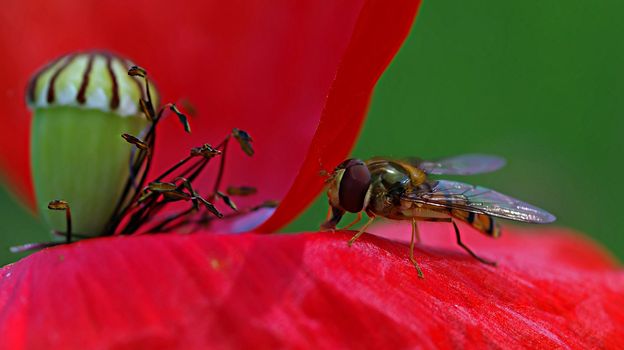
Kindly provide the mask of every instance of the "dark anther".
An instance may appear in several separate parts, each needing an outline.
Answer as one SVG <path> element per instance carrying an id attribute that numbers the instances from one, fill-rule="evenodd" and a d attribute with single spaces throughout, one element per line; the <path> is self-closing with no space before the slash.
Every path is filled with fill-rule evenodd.
<path id="1" fill-rule="evenodd" d="M 176 106 L 175 104 L 171 104 L 169 107 L 171 111 L 173 111 L 178 117 L 178 118 L 183 125 L 186 132 L 189 133 L 191 132 L 190 123 L 189 125 L 188 119 Z"/>
<path id="2" fill-rule="evenodd" d="M 128 74 L 130 76 L 138 76 L 144 78 L 147 76 L 147 71 L 144 69 L 138 66 L 133 66 L 129 69 Z"/>
<path id="3" fill-rule="evenodd" d="M 219 218 L 223 218 L 223 214 L 219 211 L 218 211 L 214 205 L 201 197 L 197 197 L 197 199 L 199 199 L 209 211 Z"/>
<path id="4" fill-rule="evenodd" d="M 174 183 L 166 182 L 152 182 L 148 184 L 149 191 L 150 190 L 156 192 L 169 192 L 174 191 L 176 190 L 178 186 Z"/>
<path id="5" fill-rule="evenodd" d="M 48 209 L 53 210 L 65 210 L 69 208 L 69 204 L 65 201 L 61 200 L 52 200 L 54 201 L 50 201 L 48 205 Z"/>
<path id="6" fill-rule="evenodd" d="M 217 196 L 223 199 L 224 203 L 233 210 L 236 211 L 238 211 L 238 207 L 236 205 L 231 199 L 230 197 L 225 194 L 221 192 L 216 192 Z"/>
<path id="7" fill-rule="evenodd" d="M 195 147 L 191 149 L 191 156 L 195 157 L 198 156 L 202 156 L 208 159 L 212 158 L 222 153 L 221 151 L 214 148 L 210 145 L 209 144 L 205 144 L 199 147 Z"/>
<path id="8" fill-rule="evenodd" d="M 258 207 L 263 208 L 277 208 L 279 205 L 279 201 L 275 200 L 267 200 Z"/>
<path id="9" fill-rule="evenodd" d="M 252 195 L 257 193 L 257 189 L 255 187 L 247 186 L 241 186 L 239 187 L 229 186 L 226 191 L 228 195 L 235 196 L 247 196 Z"/>
<path id="10" fill-rule="evenodd" d="M 251 143 L 253 140 L 249 134 L 245 131 L 241 130 L 237 128 L 234 128 L 232 132 L 233 137 L 237 140 L 241 147 L 244 152 L 249 156 L 253 156 L 254 152 L 253 147 L 252 149 Z"/>
<path id="11" fill-rule="evenodd" d="M 184 192 L 176 190 L 177 191 L 173 191 L 163 192 L 163 196 L 168 200 L 173 201 L 186 200 L 184 201 L 189 200 L 193 198 L 192 196 Z"/>
<path id="12" fill-rule="evenodd" d="M 138 138 L 132 135 L 125 133 L 121 135 L 123 139 L 124 139 L 129 143 L 134 145 L 138 148 L 145 151 L 149 150 L 149 146 L 144 142 Z"/>
<path id="13" fill-rule="evenodd" d="M 139 204 L 154 195 L 155 192 L 148 191 L 147 188 L 142 192 L 142 193 L 140 197 L 137 199 L 137 203 L 139 203 Z"/>

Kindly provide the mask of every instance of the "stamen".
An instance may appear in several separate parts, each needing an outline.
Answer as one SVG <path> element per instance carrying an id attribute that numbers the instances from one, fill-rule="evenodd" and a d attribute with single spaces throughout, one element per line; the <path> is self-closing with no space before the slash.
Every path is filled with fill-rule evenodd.
<path id="1" fill-rule="evenodd" d="M 179 186 L 174 183 L 166 182 L 165 183 L 159 182 L 153 182 L 149 183 L 148 188 L 150 191 L 157 192 L 168 192 L 175 191 L 178 187 Z"/>
<path id="2" fill-rule="evenodd" d="M 202 159 L 201 159 L 188 169 L 179 176 L 181 176 L 186 178 L 190 181 L 194 181 L 208 164 L 210 160 L 210 158 L 204 158 Z"/>
<path id="3" fill-rule="evenodd" d="M 241 186 L 239 187 L 229 186 L 226 191 L 228 195 L 235 196 L 247 196 L 252 195 L 257 193 L 257 189 L 253 187 L 247 186 Z"/>
<path id="4" fill-rule="evenodd" d="M 222 155 L 221 159 L 218 173 L 213 190 L 213 194 L 210 199 L 214 199 L 215 194 L 219 191 L 219 189 L 222 179 L 224 171 L 225 165 L 227 147 L 229 142 L 230 137 L 229 134 L 221 144 L 222 146 Z"/>
<path id="5" fill-rule="evenodd" d="M 238 141 L 243 151 L 249 156 L 253 156 L 254 152 L 253 147 L 252 149 L 251 142 L 253 141 L 250 135 L 246 132 L 237 128 L 234 128 L 232 132 L 233 137 Z"/>
<path id="6" fill-rule="evenodd" d="M 134 145 L 141 150 L 145 151 L 149 151 L 149 146 L 138 138 L 132 135 L 125 133 L 121 135 L 127 142 Z"/>
<path id="7" fill-rule="evenodd" d="M 132 76 L 138 76 L 143 78 L 147 96 L 147 100 L 140 99 L 141 106 L 148 120 L 152 122 L 146 134 L 143 142 L 148 145 L 151 152 L 146 152 L 142 150 L 136 156 L 133 151 L 130 161 L 130 176 L 126 182 L 123 192 L 124 194 L 119 199 L 113 214 L 105 231 L 105 235 L 110 235 L 115 234 L 117 228 L 133 204 L 139 200 L 139 188 L 142 188 L 151 165 L 155 142 L 155 128 L 165 109 L 161 109 L 157 117 L 154 111 L 146 70 L 137 66 L 133 66 L 127 73 Z M 142 172 L 141 179 L 136 183 L 135 175 Z"/>
<path id="8" fill-rule="evenodd" d="M 175 113 L 178 117 L 179 121 L 183 124 L 185 132 L 189 133 L 191 132 L 190 123 L 189 125 L 188 118 L 184 114 L 179 111 L 175 104 L 170 104 L 169 109 Z"/>
<path id="9" fill-rule="evenodd" d="M 204 144 L 203 146 L 197 147 L 191 149 L 191 156 L 202 156 L 206 158 L 212 158 L 218 155 L 222 155 L 222 152 L 214 148 L 209 144 Z"/>
<path id="10" fill-rule="evenodd" d="M 170 201 L 188 200 L 192 199 L 192 196 L 181 191 L 173 191 L 169 192 L 163 192 L 163 197 Z"/>
<path id="11" fill-rule="evenodd" d="M 64 210 L 66 213 L 66 234 L 65 232 L 66 239 L 66 243 L 71 243 L 72 235 L 72 230 L 71 211 L 68 202 L 61 200 L 54 200 L 48 203 L 48 209 L 53 210 Z"/>
<path id="12" fill-rule="evenodd" d="M 233 210 L 236 211 L 238 211 L 238 209 L 236 205 L 231 199 L 230 197 L 225 194 L 221 192 L 217 192 L 216 195 L 221 198 L 222 198 L 225 204 Z"/>
<path id="13" fill-rule="evenodd" d="M 263 208 L 275 207 L 278 203 L 269 201 L 254 207 L 240 209 L 229 196 L 248 196 L 257 193 L 256 188 L 248 186 L 228 187 L 226 193 L 219 191 L 224 174 L 227 150 L 230 138 L 236 139 L 244 153 L 251 157 L 254 153 L 251 136 L 245 131 L 235 128 L 215 148 L 207 143 L 191 149 L 189 154 L 146 185 L 146 178 L 151 166 L 156 141 L 156 127 L 161 120 L 169 114 L 164 113 L 168 110 L 175 113 L 187 133 L 191 128 L 187 116 L 179 110 L 175 104 L 165 104 L 156 113 L 150 91 L 147 70 L 133 65 L 127 75 L 142 78 L 145 88 L 146 99 L 139 98 L 140 107 L 150 124 L 137 136 L 126 133 L 121 135 L 125 141 L 135 146 L 132 150 L 129 159 L 129 176 L 113 213 L 102 235 L 123 235 L 162 232 L 166 232 L 182 226 L 195 225 L 206 225 L 216 218 L 230 218 L 250 213 Z M 202 172 L 211 160 L 217 156 L 221 157 L 213 191 L 205 198 L 195 190 L 192 183 Z M 67 230 L 64 234 L 67 243 L 72 241 L 71 211 L 68 202 L 60 200 L 53 200 L 48 205 L 49 210 L 66 210 Z M 157 215 L 169 204 L 181 201 L 191 202 L 189 208 L 159 220 Z M 13 252 L 44 248 L 60 244 L 63 242 L 51 242 L 30 244 L 11 248 Z M 216 199 L 221 199 L 233 212 L 225 215 L 218 210 L 212 202 Z M 154 223 L 148 229 L 144 228 L 149 223 Z M 76 235 L 79 239 L 85 237 Z"/>
<path id="14" fill-rule="evenodd" d="M 153 111 L 151 113 L 150 109 L 144 99 L 140 98 L 139 101 L 141 108 L 141 109 L 148 120 L 148 121 L 153 122 L 154 118 Z"/>
<path id="15" fill-rule="evenodd" d="M 223 214 L 217 210 L 215 206 L 214 205 L 203 198 L 198 196 L 199 197 L 196 197 L 209 211 L 219 218 L 223 218 Z"/>

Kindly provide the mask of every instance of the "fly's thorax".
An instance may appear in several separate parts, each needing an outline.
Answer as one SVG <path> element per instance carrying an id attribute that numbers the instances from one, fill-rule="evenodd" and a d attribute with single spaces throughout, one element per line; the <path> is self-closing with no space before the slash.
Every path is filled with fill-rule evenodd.
<path id="1" fill-rule="evenodd" d="M 368 210 L 375 214 L 375 215 L 393 219 L 401 219 L 402 213 L 401 215 L 402 210 L 408 208 L 402 208 L 401 203 L 400 195 L 402 191 L 396 187 L 392 189 L 387 188 L 382 181 L 375 181 L 371 187 L 371 194 L 368 206 Z"/>
<path id="2" fill-rule="evenodd" d="M 390 160 L 382 158 L 373 158 L 366 161 L 366 162 L 374 182 L 378 181 L 388 190 L 399 188 L 407 190 L 416 188 L 427 181 L 427 177 L 425 172 L 408 162 L 395 160 Z"/>
<path id="3" fill-rule="evenodd" d="M 371 193 L 370 198 L 367 209 L 375 215 L 385 217 L 389 217 L 392 211 L 395 206 L 395 201 L 393 197 L 387 192 L 379 182 L 373 184 L 370 193 Z"/>
<path id="4" fill-rule="evenodd" d="M 410 183 L 410 187 L 416 188 L 422 184 L 427 180 L 427 176 L 425 172 L 413 164 L 409 162 L 405 161 L 392 161 L 391 164 L 409 177 Z"/>
<path id="5" fill-rule="evenodd" d="M 332 207 L 341 209 L 348 212 L 355 213 L 362 211 L 367 207 L 370 199 L 371 179 L 370 171 L 364 162 L 358 159 L 348 159 L 341 163 L 334 171 L 329 181 L 328 191 L 327 191 L 330 204 Z"/>
<path id="6" fill-rule="evenodd" d="M 400 191 L 388 191 L 380 184 L 377 186 L 373 186 L 371 198 L 368 209 L 376 215 L 395 220 L 410 220 L 413 218 L 428 218 L 445 219 L 450 217 L 448 210 L 442 208 L 440 209 L 430 207 L 414 201 L 403 199 Z"/>
<path id="7" fill-rule="evenodd" d="M 407 163 L 380 158 L 374 158 L 366 161 L 372 177 L 371 196 L 369 206 L 369 210 L 377 215 L 389 218 L 402 219 L 409 216 L 412 204 L 401 199 L 403 193 L 413 190 L 426 181 L 426 176 L 423 172 Z"/>

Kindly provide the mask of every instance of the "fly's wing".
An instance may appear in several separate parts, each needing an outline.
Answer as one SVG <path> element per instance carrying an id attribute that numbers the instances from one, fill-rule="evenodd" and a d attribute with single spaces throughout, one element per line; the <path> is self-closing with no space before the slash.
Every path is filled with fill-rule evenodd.
<path id="1" fill-rule="evenodd" d="M 454 157 L 446 158 L 435 161 L 417 161 L 416 166 L 428 174 L 441 175 L 468 175 L 491 172 L 499 169 L 505 165 L 505 159 L 496 156 L 477 154 L 467 154 Z"/>
<path id="2" fill-rule="evenodd" d="M 530 223 L 549 223 L 555 221 L 555 216 L 542 209 L 536 207 L 529 204 L 487 188 L 467 184 L 459 182 L 442 180 L 431 182 L 430 190 L 404 193 L 403 198 L 404 199 L 436 207 L 442 207 L 480 214 L 484 214 L 506 219 Z"/>

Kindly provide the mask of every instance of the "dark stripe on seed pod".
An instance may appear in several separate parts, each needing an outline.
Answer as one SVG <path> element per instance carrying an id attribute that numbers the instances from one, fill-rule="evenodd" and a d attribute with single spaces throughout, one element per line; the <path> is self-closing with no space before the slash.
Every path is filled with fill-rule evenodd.
<path id="1" fill-rule="evenodd" d="M 87 65 L 83 74 L 83 77 L 79 91 L 77 95 L 77 100 L 80 104 L 84 104 L 86 101 L 86 92 L 89 82 L 90 78 L 90 74 L 92 69 L 94 58 L 94 54 L 90 54 L 89 56 Z"/>
<path id="2" fill-rule="evenodd" d="M 341 166 L 345 169 L 339 185 L 339 202 L 341 207 L 346 211 L 354 213 L 359 212 L 364 209 L 366 195 L 371 183 L 371 175 L 369 170 L 362 160 L 355 159 L 351 159 L 342 163 Z"/>
<path id="3" fill-rule="evenodd" d="M 116 76 L 112 67 L 112 58 L 110 54 L 106 53 L 105 55 L 106 59 L 107 67 L 109 74 L 111 78 L 112 86 L 112 93 L 111 97 L 110 106 L 111 110 L 116 110 L 119 105 L 120 101 L 119 92 L 119 88 Z"/>
<path id="4" fill-rule="evenodd" d="M 56 80 L 58 77 L 67 66 L 73 61 L 76 56 L 77 55 L 70 55 L 65 61 L 54 73 L 51 78 L 49 84 L 47 95 L 47 101 L 49 104 L 54 102 L 55 100 L 55 84 Z"/>
<path id="5" fill-rule="evenodd" d="M 47 71 L 48 70 L 60 61 L 64 57 L 60 57 L 47 64 L 41 69 L 31 78 L 29 82 L 27 95 L 28 97 L 28 101 L 33 104 L 34 104 L 36 98 L 35 94 L 38 81 L 42 73 Z"/>

